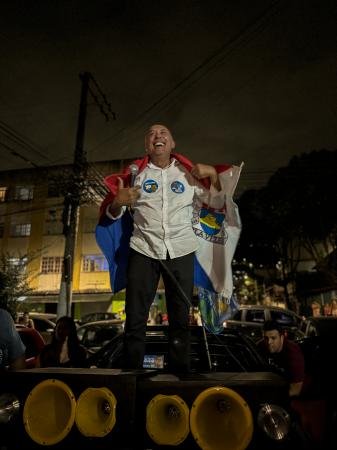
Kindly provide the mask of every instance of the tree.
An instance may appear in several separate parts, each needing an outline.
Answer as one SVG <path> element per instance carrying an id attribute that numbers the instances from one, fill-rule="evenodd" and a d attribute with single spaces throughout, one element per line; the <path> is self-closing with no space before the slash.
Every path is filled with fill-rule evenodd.
<path id="1" fill-rule="evenodd" d="M 238 201 L 243 225 L 243 229 L 237 253 L 240 257 L 244 256 L 256 264 L 263 264 L 272 271 L 277 263 L 282 275 L 283 284 L 286 288 L 289 282 L 295 282 L 299 262 L 302 258 L 304 248 L 310 258 L 315 262 L 315 266 L 337 277 L 336 259 L 327 256 L 336 253 L 337 243 L 337 184 L 336 170 L 337 164 L 337 151 L 320 150 L 307 153 L 292 158 L 286 167 L 278 169 L 265 187 L 259 190 L 245 192 Z"/>
<path id="2" fill-rule="evenodd" d="M 19 299 L 27 294 L 31 290 L 28 285 L 27 280 L 27 276 L 24 269 L 25 265 L 24 266 L 25 258 L 23 257 L 18 259 L 14 265 L 8 255 L 0 255 L 0 307 L 7 310 L 15 317 L 19 304 Z"/>

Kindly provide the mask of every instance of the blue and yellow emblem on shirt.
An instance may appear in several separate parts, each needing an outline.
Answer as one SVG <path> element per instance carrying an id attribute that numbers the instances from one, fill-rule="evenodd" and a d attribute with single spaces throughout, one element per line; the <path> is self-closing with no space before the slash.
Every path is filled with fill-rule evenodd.
<path id="1" fill-rule="evenodd" d="M 171 189 L 174 193 L 179 194 L 183 193 L 185 190 L 185 188 L 182 182 L 178 181 L 175 181 L 171 183 Z"/>
<path id="2" fill-rule="evenodd" d="M 153 193 L 157 191 L 158 189 L 158 183 L 154 180 L 150 179 L 143 181 L 143 190 L 147 193 Z"/>

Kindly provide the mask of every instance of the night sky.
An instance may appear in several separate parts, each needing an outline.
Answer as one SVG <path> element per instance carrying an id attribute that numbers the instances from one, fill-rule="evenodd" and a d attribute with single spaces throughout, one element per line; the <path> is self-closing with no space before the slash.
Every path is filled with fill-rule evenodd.
<path id="1" fill-rule="evenodd" d="M 89 161 L 137 157 L 143 154 L 143 133 L 151 123 L 164 123 L 172 130 L 177 144 L 177 150 L 196 162 L 213 163 L 245 163 L 240 189 L 260 186 L 279 166 L 286 165 L 292 155 L 324 148 L 337 149 L 337 8 L 335 0 L 285 0 L 281 1 L 205 0 L 137 0 L 83 0 L 79 1 L 43 0 L 4 0 L 0 8 L 1 75 L 0 90 L 0 130 L 1 170 L 69 163 L 73 161 L 81 85 L 78 74 L 82 71 L 90 71 L 109 101 L 118 119 L 106 122 L 93 98 L 89 97 L 85 146 Z"/>

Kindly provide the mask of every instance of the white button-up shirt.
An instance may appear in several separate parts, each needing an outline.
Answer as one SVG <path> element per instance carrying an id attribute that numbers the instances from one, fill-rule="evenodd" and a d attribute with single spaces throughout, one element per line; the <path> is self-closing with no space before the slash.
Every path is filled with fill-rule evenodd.
<path id="1" fill-rule="evenodd" d="M 141 186 L 139 198 L 133 207 L 134 228 L 130 243 L 130 247 L 140 253 L 156 259 L 166 259 L 167 251 L 171 259 L 183 256 L 193 252 L 198 249 L 198 242 L 192 228 L 192 214 L 194 201 L 200 204 L 205 203 L 214 208 L 222 208 L 224 204 L 224 193 L 213 188 L 207 189 L 196 180 L 185 167 L 173 158 L 170 165 L 163 169 L 150 162 L 144 170 L 138 174 L 135 180 L 135 185 Z"/>

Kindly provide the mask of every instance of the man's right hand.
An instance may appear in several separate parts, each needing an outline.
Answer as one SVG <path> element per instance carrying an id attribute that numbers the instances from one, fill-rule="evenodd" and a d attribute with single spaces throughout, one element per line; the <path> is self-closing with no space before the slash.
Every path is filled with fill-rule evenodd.
<path id="1" fill-rule="evenodd" d="M 141 196 L 139 191 L 141 187 L 140 186 L 128 187 L 124 188 L 124 183 L 122 179 L 118 177 L 118 189 L 117 193 L 113 202 L 110 206 L 110 212 L 114 215 L 118 215 L 118 214 L 123 206 L 133 206 L 137 200 Z"/>

